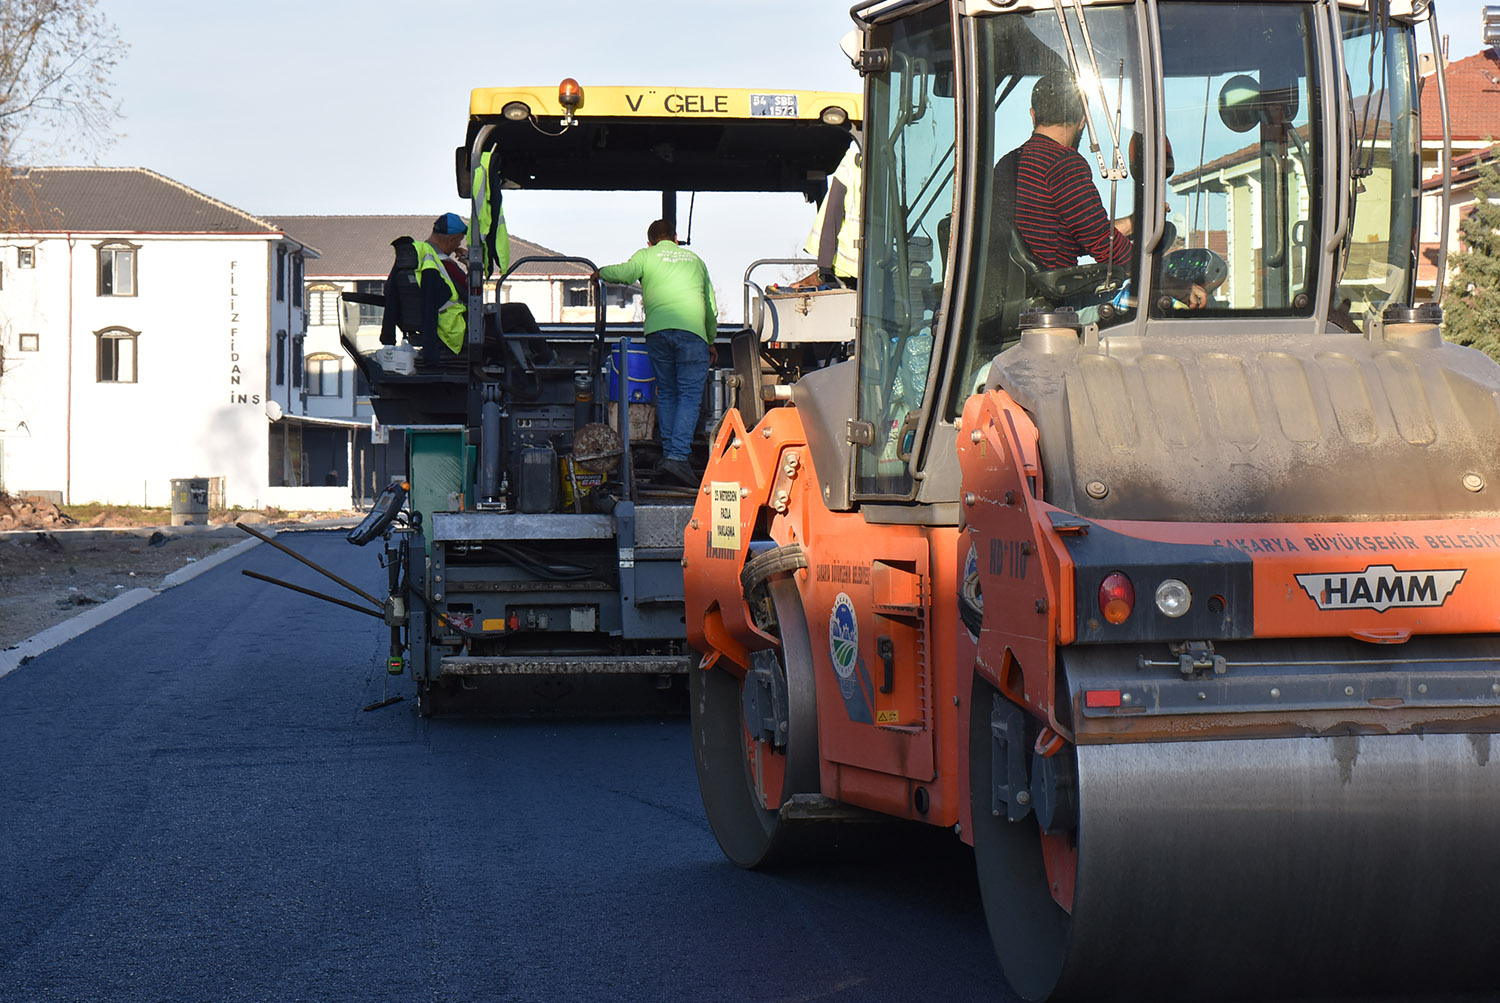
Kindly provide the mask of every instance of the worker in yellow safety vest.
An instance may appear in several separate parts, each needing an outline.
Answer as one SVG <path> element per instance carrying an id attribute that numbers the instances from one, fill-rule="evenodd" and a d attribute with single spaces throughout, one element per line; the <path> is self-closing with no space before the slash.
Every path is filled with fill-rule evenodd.
<path id="1" fill-rule="evenodd" d="M 840 285 L 850 288 L 856 288 L 858 271 L 858 240 L 861 234 L 861 162 L 858 148 L 852 143 L 829 180 L 828 191 L 819 207 L 804 250 L 818 260 L 819 272 L 807 275 L 798 285 Z"/>
<path id="2" fill-rule="evenodd" d="M 421 242 L 405 235 L 392 242 L 397 257 L 386 284 L 381 340 L 385 344 L 394 344 L 397 327 L 419 348 L 424 361 L 443 357 L 439 344 L 453 356 L 462 352 L 467 333 L 466 313 L 468 284 L 464 269 L 450 257 L 463 243 L 469 227 L 459 215 L 450 212 L 438 217 L 427 240 Z"/>

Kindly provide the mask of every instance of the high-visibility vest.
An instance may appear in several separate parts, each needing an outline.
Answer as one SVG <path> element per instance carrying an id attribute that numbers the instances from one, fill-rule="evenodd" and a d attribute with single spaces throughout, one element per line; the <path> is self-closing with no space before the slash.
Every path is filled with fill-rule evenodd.
<path id="1" fill-rule="evenodd" d="M 472 198 L 478 210 L 479 235 L 474 233 L 474 221 L 471 217 L 467 246 L 474 247 L 476 238 L 483 251 L 484 274 L 488 278 L 496 269 L 503 274 L 510 266 L 510 245 L 500 192 L 491 183 L 491 150 L 481 153 L 479 166 L 472 179 Z"/>
<path id="2" fill-rule="evenodd" d="M 858 240 L 861 234 L 862 200 L 862 174 L 859 163 L 858 148 L 851 144 L 830 179 L 841 183 L 846 191 L 843 220 L 837 232 L 833 268 L 835 275 L 844 278 L 857 278 L 858 264 Z M 810 254 L 817 255 L 829 200 L 826 195 L 818 209 L 804 250 Z"/>
<path id="3" fill-rule="evenodd" d="M 423 271 L 434 270 L 441 276 L 449 291 L 449 298 L 438 312 L 437 335 L 444 345 L 456 354 L 462 352 L 467 334 L 466 315 L 466 305 L 460 297 L 456 286 L 441 261 L 441 256 L 428 242 L 413 240 L 412 244 L 417 256 L 416 276 L 420 287 Z"/>

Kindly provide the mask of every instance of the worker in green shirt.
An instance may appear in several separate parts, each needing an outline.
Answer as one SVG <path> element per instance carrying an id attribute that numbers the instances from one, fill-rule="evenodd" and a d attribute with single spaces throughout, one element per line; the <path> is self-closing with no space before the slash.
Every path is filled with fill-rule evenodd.
<path id="1" fill-rule="evenodd" d="M 646 350 L 655 374 L 659 426 L 663 445 L 663 473 L 685 484 L 696 486 L 699 480 L 688 460 L 700 412 L 716 329 L 717 306 L 706 266 L 696 254 L 678 244 L 674 226 L 663 219 L 651 223 L 647 232 L 648 244 L 624 263 L 602 267 L 593 273 L 592 278 L 626 285 L 640 281 L 644 305 Z"/>

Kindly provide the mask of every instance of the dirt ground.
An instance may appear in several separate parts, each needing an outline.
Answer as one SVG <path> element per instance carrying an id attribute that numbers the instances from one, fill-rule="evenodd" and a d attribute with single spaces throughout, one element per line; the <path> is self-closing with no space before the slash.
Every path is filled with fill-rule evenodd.
<path id="1" fill-rule="evenodd" d="M 135 588 L 160 588 L 164 577 L 250 536 L 230 521 L 233 517 L 268 528 L 325 516 L 318 514 L 271 518 L 261 513 L 224 513 L 211 518 L 209 526 L 151 525 L 160 514 L 103 511 L 82 522 L 42 498 L 19 499 L 0 494 L 0 651 L 47 628 Z"/>

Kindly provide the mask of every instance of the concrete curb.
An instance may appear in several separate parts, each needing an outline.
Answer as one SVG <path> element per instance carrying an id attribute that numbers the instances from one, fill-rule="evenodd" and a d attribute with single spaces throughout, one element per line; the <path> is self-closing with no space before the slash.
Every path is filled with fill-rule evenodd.
<path id="1" fill-rule="evenodd" d="M 252 537 L 248 537 L 242 541 L 219 550 L 164 577 L 159 592 L 178 586 L 207 571 L 239 556 L 259 545 L 261 541 Z M 270 530 L 265 534 L 272 537 L 277 535 L 277 530 Z"/>
<path id="2" fill-rule="evenodd" d="M 36 657 L 70 640 L 167 590 L 178 586 L 247 552 L 262 542 L 251 537 L 216 552 L 165 576 L 159 589 L 143 588 L 133 589 L 36 634 L 0 652 L 0 679 Z M 267 527 L 264 531 L 269 536 L 277 536 L 279 529 Z"/>
<path id="3" fill-rule="evenodd" d="M 36 634 L 13 647 L 0 652 L 0 678 L 39 655 L 154 597 L 158 593 L 148 588 L 137 588 L 124 593 L 99 606 L 92 608 Z"/>

